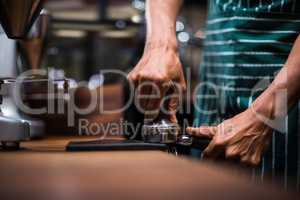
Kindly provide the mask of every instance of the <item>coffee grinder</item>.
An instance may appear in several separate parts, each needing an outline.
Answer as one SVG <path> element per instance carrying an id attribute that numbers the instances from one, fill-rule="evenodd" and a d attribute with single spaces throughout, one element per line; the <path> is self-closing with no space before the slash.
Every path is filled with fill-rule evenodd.
<path id="1" fill-rule="evenodd" d="M 32 119 L 27 116 L 19 114 L 16 107 L 12 101 L 11 94 L 14 89 L 14 84 L 16 84 L 16 78 L 15 65 L 17 58 L 16 53 L 16 42 L 18 42 L 24 52 L 23 54 L 27 59 L 28 65 L 34 65 L 35 68 L 40 64 L 41 53 L 32 51 L 38 48 L 32 48 L 26 40 L 22 40 L 27 37 L 32 26 L 40 15 L 44 0 L 0 0 L 0 23 L 5 34 L 2 34 L 0 29 L 0 41 L 2 49 L 0 47 L 0 62 L 1 66 L 0 75 L 0 85 L 1 89 L 0 98 L 0 112 L 1 110 L 0 119 L 0 141 L 3 149 L 18 149 L 21 141 L 27 140 L 33 137 L 39 137 L 43 132 L 43 124 L 41 121 Z M 35 35 L 35 40 L 41 43 L 44 32 L 40 31 L 39 35 Z M 30 84 L 30 78 L 25 82 Z"/>

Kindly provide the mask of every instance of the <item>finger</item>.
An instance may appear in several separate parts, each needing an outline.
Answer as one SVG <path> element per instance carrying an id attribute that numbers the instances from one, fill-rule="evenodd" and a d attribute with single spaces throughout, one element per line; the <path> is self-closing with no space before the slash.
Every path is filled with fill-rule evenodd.
<path id="1" fill-rule="evenodd" d="M 146 80 L 145 78 L 141 77 L 139 80 L 138 88 L 136 97 L 138 98 L 138 102 L 141 109 L 142 107 L 142 111 L 145 112 L 146 110 L 146 106 L 148 99 L 149 95 L 150 95 L 152 90 L 151 83 L 151 82 Z"/>
<path id="2" fill-rule="evenodd" d="M 171 81 L 170 80 L 167 84 L 166 89 L 167 87 L 166 95 L 167 93 L 166 101 L 167 115 L 169 120 L 173 123 L 177 123 L 177 119 L 176 114 L 178 107 L 180 99 L 180 89 L 176 84 Z"/>
<path id="3" fill-rule="evenodd" d="M 220 157 L 220 155 L 224 154 L 225 147 L 222 145 L 216 144 L 214 140 L 213 139 L 204 151 L 203 154 L 203 158 L 216 158 Z"/>
<path id="4" fill-rule="evenodd" d="M 139 78 L 138 77 L 135 73 L 131 72 L 127 75 L 127 79 L 130 85 L 131 84 L 135 89 L 138 85 L 138 83 L 139 81 L 138 82 Z"/>
<path id="5" fill-rule="evenodd" d="M 208 126 L 202 126 L 197 128 L 191 127 L 187 127 L 187 129 L 186 130 L 188 134 L 199 137 L 209 138 L 209 139 L 213 138 L 216 132 L 216 127 Z"/>
<path id="6" fill-rule="evenodd" d="M 184 75 L 182 75 L 180 80 L 180 84 L 182 91 L 182 92 L 186 92 L 187 88 L 185 79 Z"/>
<path id="7" fill-rule="evenodd" d="M 168 105 L 168 115 L 170 122 L 175 123 L 177 123 L 177 119 L 176 114 L 178 108 L 179 102 L 179 96 L 176 95 L 170 99 Z"/>
<path id="8" fill-rule="evenodd" d="M 239 149 L 237 145 L 232 145 L 228 147 L 227 148 L 225 152 L 225 157 L 229 159 L 232 159 L 239 158 Z"/>
<path id="9" fill-rule="evenodd" d="M 156 82 L 156 83 L 157 84 L 153 85 L 151 96 L 152 96 L 147 102 L 147 103 L 146 107 L 147 113 L 145 113 L 149 119 L 154 119 L 159 115 L 160 107 L 161 109 L 162 100 L 166 93 L 167 92 L 167 88 L 163 87 L 163 86 L 160 82 Z"/>
<path id="10" fill-rule="evenodd" d="M 254 155 L 248 154 L 246 155 L 241 157 L 240 161 L 244 164 L 255 167 L 256 166 L 258 166 L 261 161 L 261 155 Z"/>
<path id="11" fill-rule="evenodd" d="M 263 136 L 254 141 L 251 146 L 251 151 L 249 151 L 247 155 L 248 161 L 252 166 L 256 166 L 261 162 L 262 156 L 266 149 L 270 140 L 271 136 L 271 134 L 262 134 Z"/>
<path id="12" fill-rule="evenodd" d="M 261 153 L 257 154 L 254 154 L 251 158 L 251 164 L 254 166 L 258 166 L 260 164 L 262 155 Z"/>
<path id="13" fill-rule="evenodd" d="M 238 146 L 240 150 L 240 155 L 243 156 L 253 152 L 252 148 L 252 144 L 254 139 L 251 139 L 247 140 L 247 137 L 246 139 L 242 139 L 241 142 L 238 143 Z"/>
<path id="14" fill-rule="evenodd" d="M 266 148 L 267 144 L 263 141 L 261 141 L 261 143 L 257 145 L 257 146 L 254 150 L 254 152 L 251 157 L 251 161 L 254 166 L 257 166 L 260 162 L 263 154 Z"/>
<path id="15" fill-rule="evenodd" d="M 242 154 L 241 158 L 241 162 L 247 165 L 253 166 L 257 166 L 260 162 L 261 157 L 262 153 L 261 151 L 261 147 L 257 146 L 258 145 L 253 145 L 253 143 L 252 143 L 249 149 L 246 154 Z"/>
<path id="16" fill-rule="evenodd" d="M 244 164 L 245 165 L 249 166 L 253 166 L 251 162 L 251 159 L 249 154 L 247 154 L 245 155 L 240 158 L 240 162 Z"/>
<path id="17" fill-rule="evenodd" d="M 140 68 L 142 68 L 145 64 L 145 59 L 142 58 L 134 67 L 127 76 L 127 79 L 138 83 L 140 76 Z"/>

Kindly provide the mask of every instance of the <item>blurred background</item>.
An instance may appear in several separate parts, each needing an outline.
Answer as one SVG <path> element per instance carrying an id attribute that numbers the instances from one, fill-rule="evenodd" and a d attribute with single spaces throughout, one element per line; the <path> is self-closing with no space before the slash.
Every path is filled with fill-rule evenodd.
<path id="1" fill-rule="evenodd" d="M 76 88 L 76 105 L 81 108 L 85 107 L 89 104 L 90 98 L 90 92 L 98 92 L 99 88 L 103 89 L 104 93 L 102 102 L 106 111 L 122 107 L 128 96 L 127 90 L 124 77 L 116 75 L 102 75 L 99 70 L 112 69 L 122 70 L 120 71 L 127 73 L 135 66 L 143 52 L 145 37 L 145 0 L 47 0 L 45 6 L 46 11 L 50 17 L 46 40 L 45 39 L 43 56 L 40 67 L 49 70 L 49 74 L 56 78 L 68 77 L 70 88 Z M 206 14 L 206 0 L 185 0 L 181 14 L 177 21 L 176 26 L 178 39 L 180 46 L 180 53 L 183 64 L 187 74 L 191 74 L 192 85 L 197 82 L 198 69 L 201 56 L 201 45 L 203 37 L 203 31 Z M 76 122 L 78 123 L 78 119 L 85 118 L 91 122 L 104 123 L 109 123 L 120 120 L 122 117 L 131 122 L 138 123 L 142 118 L 136 111 L 135 107 L 131 107 L 122 113 L 107 114 L 103 115 L 96 110 L 90 114 L 83 116 L 76 116 Z M 66 115 L 54 114 L 56 115 L 37 116 L 45 121 L 46 129 L 46 133 L 51 134 L 70 134 L 75 135 L 79 133 L 78 124 L 69 128 L 66 124 Z M 189 119 L 192 124 L 192 100 L 188 98 L 184 100 L 187 110 L 178 114 L 181 124 L 183 118 Z M 87 81 L 89 86 L 88 88 L 77 87 L 77 83 L 81 81 Z M 19 72 L 27 70 L 23 68 Z"/>
<path id="2" fill-rule="evenodd" d="M 101 69 L 119 69 L 125 71 L 129 71 L 137 62 L 142 54 L 145 38 L 145 23 L 144 14 L 145 4 L 144 0 L 48 0 L 45 7 L 49 12 L 52 17 L 47 50 L 43 66 L 63 69 L 67 76 L 79 80 L 89 80 Z M 194 65 L 193 55 L 189 51 L 189 41 L 198 31 L 203 29 L 206 12 L 206 5 L 204 0 L 187 0 L 177 23 L 178 38 L 181 43 L 182 57 L 186 62 L 186 66 L 190 67 Z M 118 82 L 117 77 L 105 77 L 105 83 L 109 84 Z M 199 58 L 198 51 L 194 59 Z M 198 64 L 200 60 L 194 60 Z"/>
<path id="3" fill-rule="evenodd" d="M 76 103 L 78 107 L 84 107 L 88 105 L 90 100 L 90 90 L 97 90 L 100 86 L 104 92 L 103 105 L 106 110 L 112 110 L 121 107 L 126 102 L 127 96 L 124 77 L 116 75 L 101 75 L 100 70 L 111 69 L 116 69 L 128 73 L 137 63 L 143 52 L 145 37 L 145 0 L 47 0 L 45 5 L 50 17 L 49 30 L 47 34 L 46 47 L 42 61 L 41 68 L 47 68 L 56 78 L 67 77 L 70 81 L 70 87 L 77 87 L 76 83 L 82 81 L 88 81 L 89 88 L 77 88 L 76 93 Z M 184 4 L 181 14 L 177 21 L 176 27 L 180 50 L 181 58 L 185 69 L 191 71 L 193 76 L 190 79 L 197 83 L 198 68 L 201 56 L 201 40 L 203 36 L 202 32 L 206 16 L 206 0 L 186 0 Z M 76 116 L 77 120 L 81 118 L 87 119 L 91 122 L 104 123 L 110 123 L 124 117 L 129 121 L 136 123 L 142 120 L 134 108 L 130 108 L 123 113 L 118 113 L 106 115 L 102 115 L 97 110 L 87 116 Z M 60 132 L 66 134 L 78 134 L 79 131 L 77 123 L 74 127 L 66 127 L 66 115 L 55 115 L 42 118 L 46 121 L 46 133 L 51 134 Z M 178 115 L 180 119 L 186 118 L 192 120 L 193 115 L 192 110 L 188 112 L 182 112 Z M 186 104 L 192 105 L 191 99 L 186 99 Z"/>

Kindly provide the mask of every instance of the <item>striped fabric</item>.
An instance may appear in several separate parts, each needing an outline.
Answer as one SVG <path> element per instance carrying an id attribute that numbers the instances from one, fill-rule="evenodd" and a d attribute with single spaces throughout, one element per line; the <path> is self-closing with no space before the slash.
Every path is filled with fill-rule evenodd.
<path id="1" fill-rule="evenodd" d="M 195 121 L 197 126 L 205 124 L 216 124 L 239 113 L 248 108 L 258 95 L 264 90 L 284 64 L 297 37 L 300 33 L 300 1 L 292 0 L 209 0 L 209 14 L 207 22 L 206 39 L 204 46 L 204 50 L 200 73 L 200 81 L 203 83 L 198 92 Z M 274 131 L 272 142 L 270 149 L 263 160 L 261 168 L 254 170 L 263 180 L 265 176 L 276 178 L 286 187 L 299 188 L 300 180 L 299 138 L 298 119 L 298 107 L 291 110 L 286 120 L 288 134 L 284 134 Z M 264 87 L 255 87 L 262 81 L 268 84 Z"/>

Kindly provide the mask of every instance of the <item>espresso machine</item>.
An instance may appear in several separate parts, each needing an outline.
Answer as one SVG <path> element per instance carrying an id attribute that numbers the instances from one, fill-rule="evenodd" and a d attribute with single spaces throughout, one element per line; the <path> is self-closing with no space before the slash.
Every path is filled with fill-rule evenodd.
<path id="1" fill-rule="evenodd" d="M 2 149 L 18 149 L 20 142 L 31 138 L 40 137 L 43 135 L 44 124 L 40 120 L 34 119 L 26 115 L 19 112 L 17 107 L 14 103 L 12 95 L 15 89 L 16 79 L 18 74 L 17 67 L 21 63 L 22 67 L 26 65 L 34 69 L 40 66 L 43 42 L 43 38 L 45 35 L 46 28 L 45 23 L 45 12 L 41 13 L 43 4 L 43 0 L 0 0 L 0 20 L 1 24 L 0 29 L 0 85 L 1 89 L 0 98 L 0 143 Z M 21 59 L 18 59 L 17 50 L 18 47 L 21 51 Z M 26 79 L 26 84 L 31 82 L 31 78 Z M 35 25 L 34 30 L 32 30 L 32 25 Z M 18 65 L 16 60 L 20 61 Z"/>

